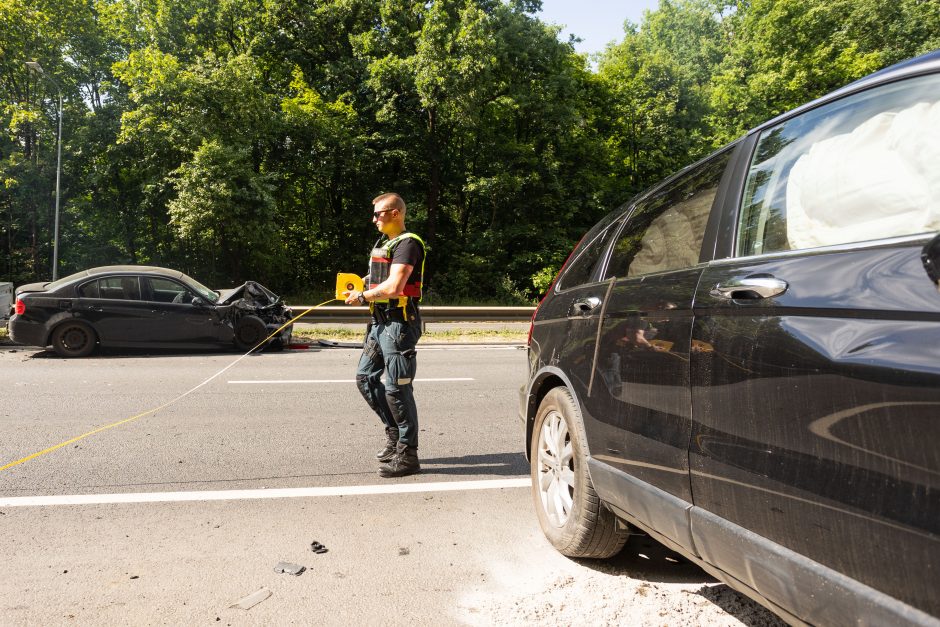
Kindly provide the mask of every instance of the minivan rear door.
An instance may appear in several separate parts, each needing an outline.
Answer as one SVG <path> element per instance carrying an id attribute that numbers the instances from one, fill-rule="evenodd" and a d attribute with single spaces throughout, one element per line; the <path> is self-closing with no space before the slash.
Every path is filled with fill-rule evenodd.
<path id="1" fill-rule="evenodd" d="M 731 147 L 686 170 L 638 202 L 613 243 L 604 278 L 612 282 L 600 331 L 591 382 L 592 395 L 608 398 L 609 407 L 594 432 L 607 437 L 591 442 L 592 478 L 599 493 L 610 502 L 689 549 L 691 545 L 686 511 L 692 502 L 688 471 L 688 445 L 691 431 L 690 354 L 693 295 L 704 265 L 699 263 L 706 227 L 715 197 L 733 151 Z"/>
<path id="2" fill-rule="evenodd" d="M 598 332 L 611 282 L 600 282 L 599 276 L 612 237 L 617 231 L 623 214 L 614 213 L 608 216 L 587 233 L 558 278 L 554 291 L 542 303 L 538 309 L 535 321 L 539 331 L 533 333 L 531 340 L 542 361 L 549 366 L 563 364 L 570 388 L 581 409 L 589 440 L 589 450 L 593 450 L 594 424 L 606 422 L 605 414 L 609 411 L 609 400 L 605 395 L 595 393 L 591 388 L 592 369 Z M 542 343 L 553 351 L 546 355 Z"/>

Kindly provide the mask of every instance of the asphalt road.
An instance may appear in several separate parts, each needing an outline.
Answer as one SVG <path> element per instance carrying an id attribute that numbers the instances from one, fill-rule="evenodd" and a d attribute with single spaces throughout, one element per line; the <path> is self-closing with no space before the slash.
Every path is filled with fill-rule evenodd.
<path id="1" fill-rule="evenodd" d="M 422 347 L 415 390 L 421 417 L 421 475 L 395 480 L 379 479 L 373 457 L 384 435 L 352 383 L 358 350 L 341 348 L 260 354 L 243 358 L 227 353 L 175 354 L 112 353 L 81 360 L 61 360 L 50 352 L 4 346 L 0 350 L 3 401 L 0 405 L 0 468 L 0 486 L 0 622 L 7 624 L 516 624 L 536 622 L 544 624 L 772 624 L 768 614 L 643 537 L 633 539 L 624 553 L 611 563 L 576 562 L 559 556 L 544 540 L 533 514 L 516 408 L 517 390 L 525 376 L 525 351 L 511 347 Z M 274 573 L 280 560 L 306 566 L 300 576 Z M 256 592 L 264 599 L 248 609 L 232 606 Z M 315 540 L 329 550 L 317 555 L 310 548 Z M 632 607 L 630 617 L 611 607 Z"/>

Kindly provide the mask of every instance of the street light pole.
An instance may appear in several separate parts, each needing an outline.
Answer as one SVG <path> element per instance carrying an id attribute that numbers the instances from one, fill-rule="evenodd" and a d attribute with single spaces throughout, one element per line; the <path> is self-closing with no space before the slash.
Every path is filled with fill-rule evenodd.
<path id="1" fill-rule="evenodd" d="M 58 111 L 57 158 L 56 175 L 55 198 L 54 235 L 53 264 L 52 280 L 56 281 L 58 277 L 59 226 L 60 212 L 60 189 L 61 167 L 62 139 L 63 109 L 62 92 L 59 88 L 58 97 Z"/>
<path id="2" fill-rule="evenodd" d="M 56 281 L 58 277 L 59 222 L 60 210 L 60 189 L 61 167 L 62 133 L 62 125 L 64 116 L 62 91 L 60 85 L 53 79 L 46 74 L 40 64 L 34 61 L 28 61 L 24 64 L 32 71 L 51 82 L 57 89 L 58 95 L 57 118 L 58 116 L 57 150 L 56 180 L 55 191 L 54 237 L 53 254 L 52 280 Z"/>

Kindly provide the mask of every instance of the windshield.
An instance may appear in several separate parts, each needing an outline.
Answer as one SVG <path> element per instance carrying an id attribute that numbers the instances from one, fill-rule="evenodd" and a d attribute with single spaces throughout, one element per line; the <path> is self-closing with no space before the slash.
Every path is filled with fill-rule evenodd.
<path id="1" fill-rule="evenodd" d="M 210 303 L 216 303 L 219 299 L 219 294 L 201 284 L 197 281 L 182 273 L 181 279 L 191 288 L 198 293 L 198 295 Z"/>
<path id="2" fill-rule="evenodd" d="M 53 290 L 81 277 L 85 277 L 88 273 L 86 270 L 78 272 L 52 282 L 44 284 L 44 288 L 47 290 Z"/>

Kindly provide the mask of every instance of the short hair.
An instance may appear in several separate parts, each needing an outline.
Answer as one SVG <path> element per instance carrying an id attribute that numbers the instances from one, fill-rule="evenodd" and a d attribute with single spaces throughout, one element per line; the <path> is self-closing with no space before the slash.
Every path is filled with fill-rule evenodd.
<path id="1" fill-rule="evenodd" d="M 380 203 L 387 203 L 389 209 L 397 209 L 403 216 L 406 212 L 406 204 L 402 197 L 396 193 L 384 193 L 372 200 L 373 207 L 374 206 Z"/>

